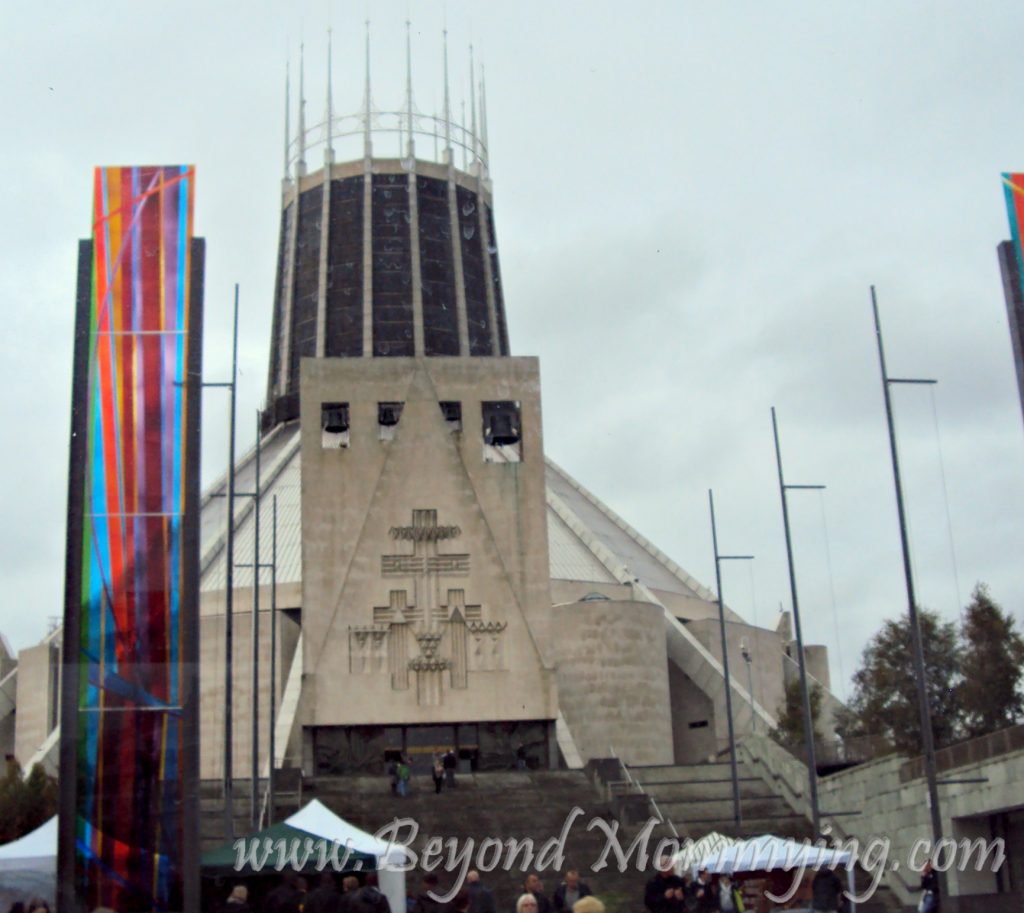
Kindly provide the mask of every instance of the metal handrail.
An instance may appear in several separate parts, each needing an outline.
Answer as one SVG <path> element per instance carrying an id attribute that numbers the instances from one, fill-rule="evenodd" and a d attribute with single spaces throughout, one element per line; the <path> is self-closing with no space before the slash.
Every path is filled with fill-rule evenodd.
<path id="1" fill-rule="evenodd" d="M 674 823 L 663 814 L 654 797 L 647 792 L 639 782 L 635 780 L 626 764 L 616 753 L 613 746 L 609 744 L 609 749 L 612 758 L 616 759 L 626 778 L 626 782 L 640 794 L 646 797 L 659 822 L 668 825 L 675 839 L 679 840 L 679 835 Z"/>

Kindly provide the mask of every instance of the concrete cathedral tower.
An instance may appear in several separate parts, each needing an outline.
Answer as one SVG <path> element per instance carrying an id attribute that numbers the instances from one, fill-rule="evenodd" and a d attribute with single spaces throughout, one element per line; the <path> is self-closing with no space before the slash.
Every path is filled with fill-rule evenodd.
<path id="1" fill-rule="evenodd" d="M 425 117 L 413 109 L 410 47 L 404 109 L 385 113 L 372 108 L 367 34 L 367 66 L 362 115 L 336 118 L 330 98 L 325 123 L 308 130 L 300 88 L 298 134 L 287 153 L 265 423 L 267 433 L 299 419 L 302 474 L 302 612 L 304 687 L 299 711 L 306 736 L 304 754 L 318 765 L 351 770 L 396 749 L 419 755 L 457 745 L 465 760 L 507 754 L 528 741 L 545 766 L 554 756 L 552 731 L 557 709 L 554 663 L 545 655 L 550 609 L 543 451 L 537 359 L 510 357 L 500 278 L 485 138 L 478 133 L 475 89 L 471 130 L 453 121 L 446 71 L 443 117 Z M 361 156 L 337 163 L 335 141 L 361 140 Z M 323 167 L 311 172 L 306 164 L 315 136 L 324 150 Z M 402 153 L 392 159 L 377 153 L 392 132 Z M 439 161 L 417 154 L 440 143 Z"/>

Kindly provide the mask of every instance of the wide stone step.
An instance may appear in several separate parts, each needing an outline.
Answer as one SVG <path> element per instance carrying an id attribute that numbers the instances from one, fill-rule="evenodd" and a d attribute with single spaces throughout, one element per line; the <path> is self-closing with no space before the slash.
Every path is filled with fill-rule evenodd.
<path id="1" fill-rule="evenodd" d="M 674 820 L 683 820 L 687 822 L 716 821 L 733 818 L 733 804 L 731 800 L 719 800 L 663 802 L 659 799 L 658 804 L 663 814 Z M 741 816 L 757 819 L 783 818 L 795 815 L 784 799 L 774 798 L 740 801 Z"/>
<path id="2" fill-rule="evenodd" d="M 633 778 L 642 784 L 649 783 L 685 783 L 731 781 L 731 765 L 727 763 L 707 763 L 694 765 L 665 765 L 641 767 L 630 767 L 629 771 Z M 738 777 L 745 779 L 755 779 L 754 774 L 743 764 L 737 764 Z"/>
<path id="3" fill-rule="evenodd" d="M 653 796 L 659 803 L 675 801 L 695 801 L 719 799 L 732 799 L 732 780 L 715 781 L 680 783 L 675 782 L 649 783 L 643 784 L 644 791 Z M 775 795 L 767 784 L 759 779 L 740 779 L 738 783 L 741 799 L 771 798 Z"/>

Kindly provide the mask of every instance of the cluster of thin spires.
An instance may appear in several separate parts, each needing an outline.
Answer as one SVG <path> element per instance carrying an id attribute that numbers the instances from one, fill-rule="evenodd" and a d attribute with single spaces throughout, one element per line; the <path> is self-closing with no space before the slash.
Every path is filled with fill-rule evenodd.
<path id="1" fill-rule="evenodd" d="M 290 63 L 286 70 L 285 105 L 284 177 L 286 182 L 307 174 L 307 154 L 312 147 L 323 145 L 325 165 L 335 162 L 334 140 L 362 134 L 364 159 L 373 158 L 373 134 L 394 133 L 398 135 L 400 158 L 415 161 L 415 136 L 432 138 L 434 146 L 433 159 L 455 167 L 454 150 L 460 148 L 463 154 L 463 170 L 487 178 L 489 162 L 484 71 L 481 63 L 478 81 L 472 43 L 469 47 L 471 121 L 467 129 L 465 104 L 463 100 L 461 121 L 453 121 L 449 82 L 447 28 L 443 32 L 444 60 L 444 107 L 442 115 L 420 113 L 414 106 L 412 84 L 411 23 L 406 19 L 406 93 L 404 109 L 391 111 L 374 109 L 371 98 L 370 57 L 370 23 L 367 19 L 365 41 L 365 78 L 362 109 L 358 112 L 339 115 L 334 112 L 332 89 L 332 48 L 331 29 L 327 30 L 327 95 L 324 121 L 310 127 L 306 126 L 304 79 L 304 46 L 300 44 L 298 119 L 295 138 L 291 138 L 291 108 Z"/>

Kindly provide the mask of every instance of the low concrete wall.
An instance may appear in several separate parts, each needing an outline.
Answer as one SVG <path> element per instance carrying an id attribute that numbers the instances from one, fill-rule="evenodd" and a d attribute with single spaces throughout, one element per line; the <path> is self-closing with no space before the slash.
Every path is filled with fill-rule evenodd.
<path id="1" fill-rule="evenodd" d="M 926 783 L 923 779 L 903 780 L 906 758 L 893 755 L 818 780 L 819 808 L 826 812 L 858 812 L 854 815 L 821 815 L 822 824 L 831 827 L 831 835 L 842 839 L 857 838 L 862 850 L 873 840 L 883 838 L 889 841 L 887 869 L 882 881 L 906 906 L 915 906 L 920 896 L 917 890 L 919 878 L 909 864 L 921 865 L 928 853 L 922 848 L 915 859 L 911 854 L 917 841 L 931 841 L 931 827 Z M 956 840 L 990 839 L 987 816 L 1021 805 L 1024 779 L 1024 751 L 1015 751 L 955 770 L 957 779 L 979 779 L 985 782 L 939 785 L 943 834 Z M 738 755 L 797 811 L 811 819 L 807 767 L 766 736 L 745 736 L 738 745 Z M 947 871 L 949 896 L 990 894 L 997 890 L 996 876 L 990 871 Z"/>

